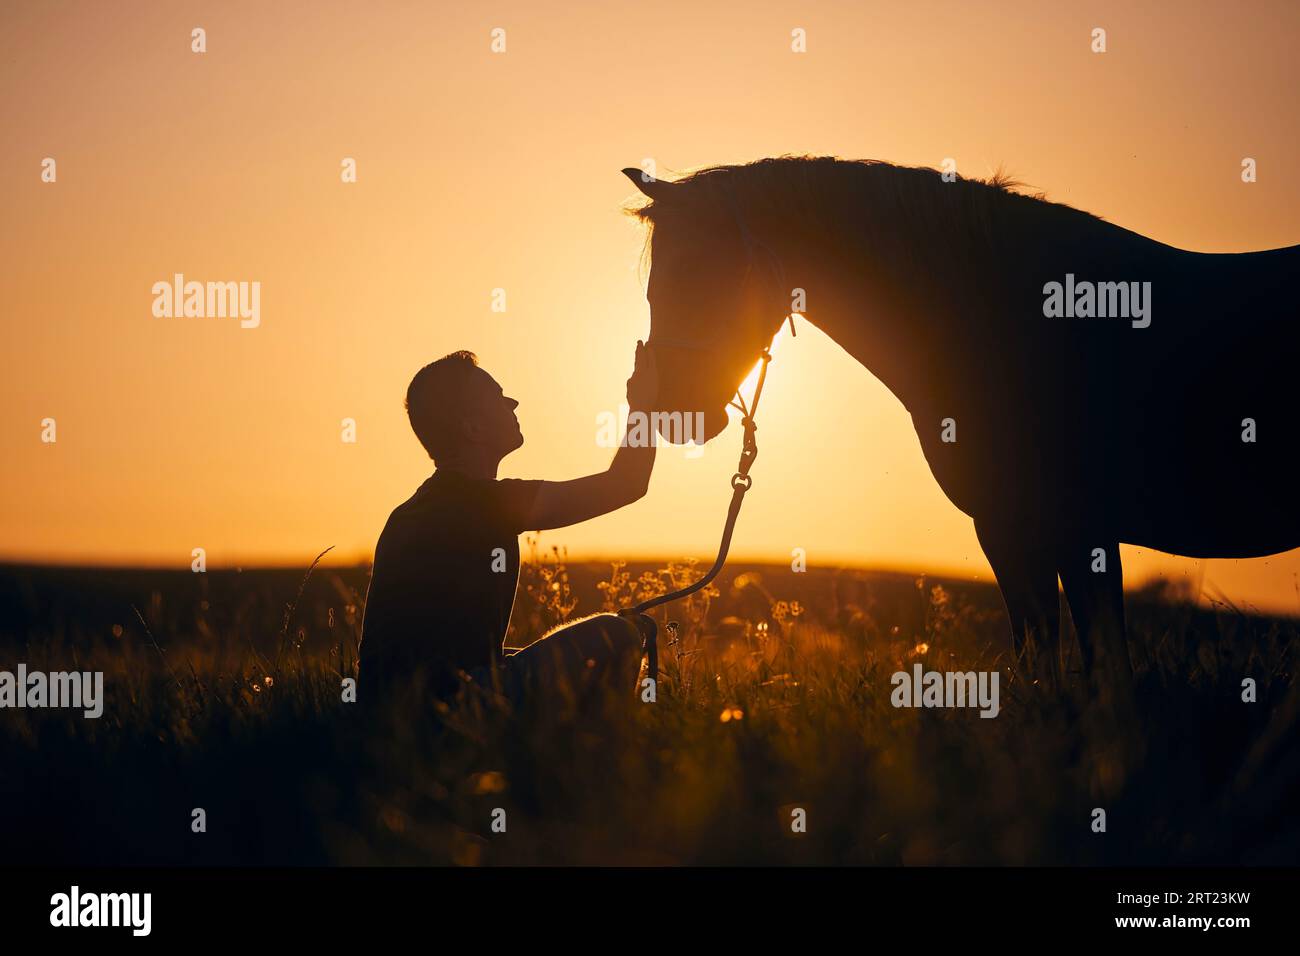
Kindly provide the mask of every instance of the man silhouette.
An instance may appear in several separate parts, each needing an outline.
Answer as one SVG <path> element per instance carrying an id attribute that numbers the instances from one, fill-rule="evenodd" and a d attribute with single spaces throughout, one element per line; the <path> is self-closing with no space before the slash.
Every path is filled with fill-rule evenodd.
<path id="1" fill-rule="evenodd" d="M 459 350 L 422 368 L 410 383 L 405 402 L 412 428 L 437 467 L 411 498 L 392 511 L 377 544 L 363 621 L 357 700 L 371 709 L 414 687 L 447 697 L 468 680 L 488 686 L 498 670 L 512 671 L 518 687 L 526 666 L 544 657 L 532 651 L 510 664 L 502 649 L 519 576 L 519 533 L 568 526 L 622 508 L 645 495 L 655 456 L 653 437 L 638 448 L 624 439 L 607 470 L 568 481 L 497 479 L 499 462 L 525 442 L 515 412 L 518 405 L 478 363 L 474 353 Z M 567 656 L 598 672 L 619 657 L 618 667 L 640 648 L 631 630 L 617 635 L 584 633 L 580 628 L 575 635 L 560 635 L 553 643 L 583 644 L 574 652 L 545 655 L 551 663 Z M 648 414 L 658 389 L 653 353 L 638 341 L 634 373 L 626 385 L 630 412 Z"/>

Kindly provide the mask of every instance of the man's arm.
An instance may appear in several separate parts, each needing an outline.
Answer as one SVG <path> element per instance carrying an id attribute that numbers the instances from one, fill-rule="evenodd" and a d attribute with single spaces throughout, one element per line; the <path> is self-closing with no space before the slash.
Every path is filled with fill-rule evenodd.
<path id="1" fill-rule="evenodd" d="M 650 433 L 644 447 L 634 447 L 624 439 L 606 471 L 567 481 L 544 481 L 540 485 L 526 526 L 527 530 L 544 530 L 572 525 L 619 509 L 641 498 L 646 492 L 655 457 L 655 436 Z M 649 411 L 657 394 L 657 380 L 653 353 L 638 341 L 635 370 L 628 382 L 629 421 L 633 421 L 632 415 L 641 414 L 649 420 Z"/>

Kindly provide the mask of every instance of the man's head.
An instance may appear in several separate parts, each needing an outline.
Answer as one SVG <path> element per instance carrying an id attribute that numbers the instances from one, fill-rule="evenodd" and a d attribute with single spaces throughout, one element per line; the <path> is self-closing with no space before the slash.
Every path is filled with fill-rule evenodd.
<path id="1" fill-rule="evenodd" d="M 406 407 L 413 430 L 435 463 L 467 457 L 479 457 L 496 462 L 523 444 L 523 437 L 514 411 L 519 402 L 504 395 L 503 390 L 487 372 L 480 368 L 474 353 L 462 350 L 450 354 L 422 368 L 411 381 L 406 395 Z"/>

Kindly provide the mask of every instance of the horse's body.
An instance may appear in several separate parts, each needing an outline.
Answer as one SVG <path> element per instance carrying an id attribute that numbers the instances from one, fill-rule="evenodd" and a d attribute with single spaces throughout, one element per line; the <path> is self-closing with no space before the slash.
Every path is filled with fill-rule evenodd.
<path id="1" fill-rule="evenodd" d="M 786 159 L 707 170 L 682 183 L 641 186 L 656 202 L 640 214 L 654 223 L 650 345 L 709 335 L 700 324 L 726 321 L 728 348 L 681 349 L 659 358 L 665 408 L 705 411 L 720 431 L 717 409 L 782 319 L 750 281 L 737 296 L 735 281 L 756 250 L 782 268 L 788 287 L 806 290 L 807 317 L 880 378 L 909 410 L 931 471 L 951 501 L 972 518 L 1007 604 L 1015 634 L 1057 635 L 1059 574 L 1076 624 L 1085 667 L 1099 639 L 1126 676 L 1119 542 L 1195 557 L 1252 557 L 1300 547 L 1300 512 L 1289 467 L 1300 433 L 1291 369 L 1300 339 L 1293 282 L 1300 273 L 1300 246 L 1246 254 L 1200 254 L 1174 249 L 1076 210 L 977 181 L 944 182 L 937 172 L 871 163 Z M 1150 282 L 1146 317 L 1047 317 L 1048 283 L 1064 284 Z M 726 306 L 704 279 L 732 289 Z"/>

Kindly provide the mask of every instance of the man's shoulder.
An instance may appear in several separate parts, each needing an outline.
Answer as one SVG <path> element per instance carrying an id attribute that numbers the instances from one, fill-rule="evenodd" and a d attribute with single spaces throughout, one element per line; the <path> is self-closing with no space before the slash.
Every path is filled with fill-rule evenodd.
<path id="1" fill-rule="evenodd" d="M 434 500 L 453 503 L 457 507 L 477 508 L 514 519 L 521 507 L 530 507 L 543 481 L 535 479 L 469 477 L 456 472 L 436 472 L 411 499 L 412 503 L 422 500 Z"/>
<path id="2" fill-rule="evenodd" d="M 530 510 L 542 480 L 507 478 L 498 479 L 469 477 L 455 472 L 435 472 L 410 497 L 391 512 L 384 530 L 427 525 L 430 521 L 454 525 L 465 523 L 517 525 L 521 531 L 525 514 Z"/>

